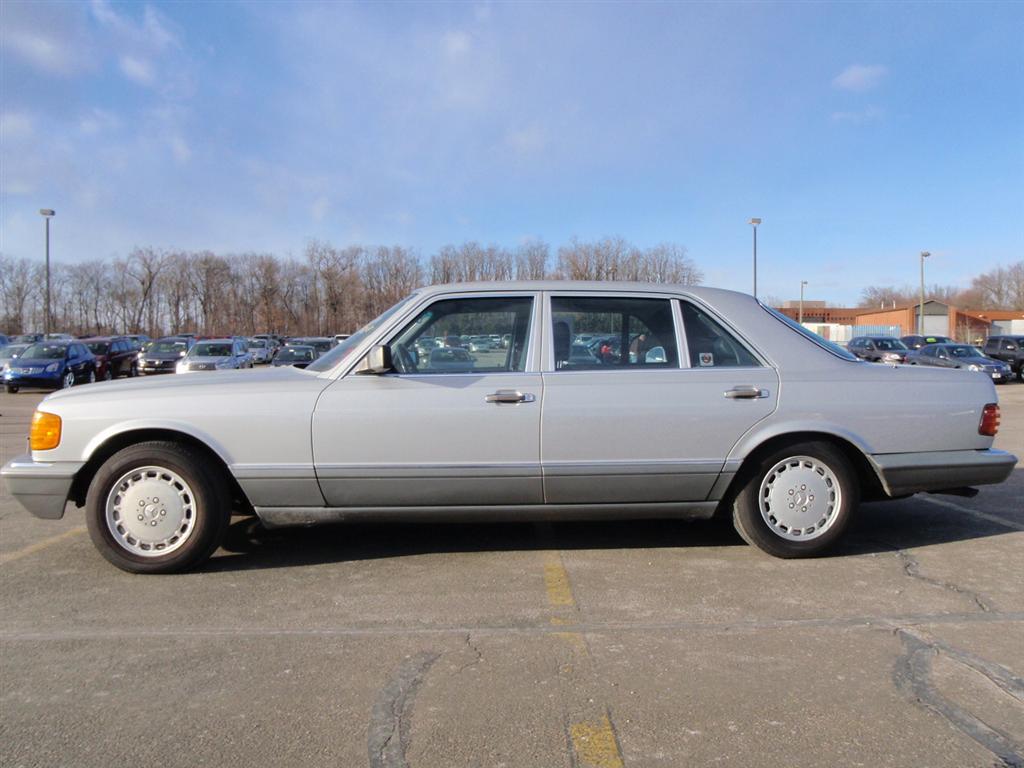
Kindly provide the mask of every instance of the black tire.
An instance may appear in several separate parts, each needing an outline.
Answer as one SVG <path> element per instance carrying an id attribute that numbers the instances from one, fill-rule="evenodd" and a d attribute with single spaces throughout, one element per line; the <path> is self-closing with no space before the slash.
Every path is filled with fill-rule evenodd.
<path id="1" fill-rule="evenodd" d="M 856 473 L 843 452 L 832 444 L 820 441 L 807 441 L 793 444 L 773 452 L 745 471 L 740 480 L 741 484 L 733 503 L 733 523 L 737 531 L 746 542 L 773 556 L 781 558 L 796 558 L 813 557 L 823 554 L 841 538 L 857 508 L 860 498 L 860 487 Z M 769 508 L 763 516 L 761 509 L 761 490 L 769 475 L 773 475 L 783 490 L 781 474 L 772 471 L 781 464 L 799 457 L 807 457 L 831 472 L 830 487 L 838 486 L 837 502 L 826 524 L 818 528 L 824 532 L 814 533 L 814 525 L 808 526 L 810 538 L 806 540 L 787 539 L 780 521 L 775 522 L 782 530 L 778 530 L 765 519 L 765 515 L 774 519 Z M 800 465 L 799 471 L 814 471 Z M 790 495 L 799 489 L 795 487 L 789 491 Z M 818 512 L 823 512 L 819 499 Z M 812 495 L 808 508 L 814 503 Z"/>
<path id="2" fill-rule="evenodd" d="M 128 376 L 129 378 L 133 378 L 138 376 L 138 369 L 136 363 L 132 363 L 129 369 Z"/>
<path id="3" fill-rule="evenodd" d="M 207 560 L 222 542 L 229 523 L 231 500 L 225 479 L 205 455 L 188 446 L 168 441 L 151 441 L 130 446 L 114 454 L 99 468 L 89 487 L 86 500 L 86 520 L 91 539 L 104 558 L 122 570 L 134 573 L 175 573 L 192 569 Z M 167 554 L 146 556 L 130 550 L 119 542 L 108 525 L 106 511 L 107 501 L 115 484 L 133 470 L 141 467 L 158 467 L 177 474 L 188 486 L 195 517 L 192 529 L 183 543 Z"/>
<path id="4" fill-rule="evenodd" d="M 104 381 L 110 381 L 113 379 L 113 375 L 110 364 L 108 365 L 105 370 L 103 378 Z"/>
<path id="5" fill-rule="evenodd" d="M 70 388 L 75 385 L 75 377 L 73 371 L 68 369 L 61 381 L 61 388 L 65 389 Z"/>
<path id="6" fill-rule="evenodd" d="M 95 369 L 91 369 L 88 373 L 86 379 L 86 383 L 90 384 L 95 383 L 97 379 Z"/>
<path id="7" fill-rule="evenodd" d="M 19 391 L 19 387 L 17 386 L 7 385 L 6 388 L 6 392 L 9 394 L 15 394 Z"/>

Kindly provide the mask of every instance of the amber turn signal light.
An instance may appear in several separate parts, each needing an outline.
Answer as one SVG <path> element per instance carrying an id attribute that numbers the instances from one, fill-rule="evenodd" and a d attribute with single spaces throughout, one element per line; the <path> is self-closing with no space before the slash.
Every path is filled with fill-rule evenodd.
<path id="1" fill-rule="evenodd" d="M 29 437 L 30 450 L 49 450 L 57 447 L 60 443 L 62 422 L 60 417 L 54 414 L 39 411 L 35 411 L 32 418 Z"/>
<path id="2" fill-rule="evenodd" d="M 981 435 L 994 437 L 997 434 L 1000 421 L 1000 409 L 998 404 L 991 403 L 984 406 L 981 419 L 978 430 Z"/>

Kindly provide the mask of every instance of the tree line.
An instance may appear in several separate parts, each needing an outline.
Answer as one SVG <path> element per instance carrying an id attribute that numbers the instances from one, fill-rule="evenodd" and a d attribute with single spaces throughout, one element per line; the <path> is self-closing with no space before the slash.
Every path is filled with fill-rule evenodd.
<path id="1" fill-rule="evenodd" d="M 554 252 L 544 241 L 530 241 L 513 249 L 473 242 L 445 246 L 427 257 L 402 246 L 335 246 L 326 242 L 310 241 L 300 259 L 263 253 L 217 254 L 210 251 L 180 251 L 138 246 L 123 258 L 72 263 L 51 262 L 51 330 L 77 334 L 146 333 L 153 337 L 183 332 L 211 335 L 274 332 L 289 335 L 322 335 L 351 332 L 418 287 L 426 284 L 491 280 L 540 279 L 631 280 L 698 285 L 704 277 L 683 246 L 669 243 L 642 249 L 617 236 L 588 242 L 574 239 Z M 44 328 L 45 266 L 39 261 L 0 255 L 0 330 L 9 334 L 40 331 Z"/>
<path id="2" fill-rule="evenodd" d="M 1024 260 L 1005 267 L 998 267 L 973 278 L 969 287 L 933 285 L 925 287 L 925 299 L 938 301 L 965 309 L 980 310 L 1002 309 L 1015 310 L 1024 310 Z M 919 302 L 920 288 L 908 285 L 900 287 L 875 285 L 866 287 L 862 292 L 860 307 L 882 307 L 903 306 Z"/>

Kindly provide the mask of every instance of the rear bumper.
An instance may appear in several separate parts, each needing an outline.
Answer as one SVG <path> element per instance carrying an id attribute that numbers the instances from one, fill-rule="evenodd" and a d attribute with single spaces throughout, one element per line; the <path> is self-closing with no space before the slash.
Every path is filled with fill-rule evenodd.
<path id="1" fill-rule="evenodd" d="M 10 493 L 27 511 L 38 517 L 48 519 L 59 519 L 63 517 L 65 505 L 76 473 L 85 464 L 81 462 L 35 462 L 29 453 L 14 458 L 0 469 L 0 474 Z"/>
<path id="2" fill-rule="evenodd" d="M 869 457 L 887 494 L 891 496 L 898 496 L 927 491 L 938 491 L 961 487 L 1000 483 L 1007 479 L 1017 463 L 1017 457 L 1005 451 L 989 450 L 943 451 L 915 453 L 877 454 Z"/>

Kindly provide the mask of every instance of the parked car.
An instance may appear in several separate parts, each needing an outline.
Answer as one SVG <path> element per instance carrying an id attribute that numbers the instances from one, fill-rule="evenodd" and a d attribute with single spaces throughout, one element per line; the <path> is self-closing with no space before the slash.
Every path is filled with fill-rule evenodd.
<path id="1" fill-rule="evenodd" d="M 887 336 L 862 336 L 851 339 L 847 346 L 847 350 L 859 358 L 873 362 L 900 363 L 905 361 L 908 349 L 899 338 Z"/>
<path id="2" fill-rule="evenodd" d="M 1016 374 L 1018 379 L 1024 381 L 1024 336 L 1014 335 L 997 335 L 988 338 L 983 348 L 984 354 L 1007 363 Z"/>
<path id="3" fill-rule="evenodd" d="M 289 340 L 289 346 L 312 346 L 317 352 L 318 356 L 327 353 L 336 345 L 333 338 L 325 337 L 297 337 Z"/>
<path id="4" fill-rule="evenodd" d="M 916 350 L 928 344 L 943 343 L 956 343 L 953 339 L 945 336 L 931 335 L 924 336 L 922 335 L 907 335 L 900 338 L 909 350 Z"/>
<path id="5" fill-rule="evenodd" d="M 254 364 L 266 364 L 271 362 L 272 356 L 272 345 L 265 339 L 261 339 L 253 338 L 248 341 L 247 346 L 249 352 L 252 356 Z"/>
<path id="6" fill-rule="evenodd" d="M 91 337 L 82 340 L 96 358 L 96 376 L 103 381 L 123 376 L 134 377 L 138 375 L 138 366 L 137 351 L 129 337 Z"/>
<path id="7" fill-rule="evenodd" d="M 523 520 L 564 516 L 704 518 L 726 513 L 746 541 L 777 557 L 819 556 L 840 539 L 861 501 L 1005 481 L 1017 457 L 992 447 L 1000 413 L 992 379 L 933 367 L 867 365 L 748 295 L 716 289 L 661 285 L 550 281 L 464 284 L 421 288 L 307 367 L 119 383 L 52 395 L 40 404 L 30 432 L 31 454 L 13 459 L 0 471 L 11 494 L 34 515 L 60 519 L 68 499 L 83 507 L 92 540 L 108 561 L 130 572 L 172 572 L 195 566 L 209 557 L 223 539 L 235 500 L 271 527 L 405 514 L 415 518 L 477 516 Z M 421 366 L 413 352 L 420 336 L 444 337 L 454 329 L 512 334 L 508 352 L 462 371 Z M 656 362 L 643 355 L 576 367 L 570 357 L 573 326 L 621 324 L 664 351 Z"/>
<path id="8" fill-rule="evenodd" d="M 19 357 L 22 352 L 31 345 L 25 344 L 12 344 L 14 343 L 0 347 L 0 374 L 5 370 L 11 361 Z"/>
<path id="9" fill-rule="evenodd" d="M 272 364 L 276 367 L 286 366 L 290 366 L 298 368 L 305 368 L 319 356 L 316 351 L 312 346 L 290 345 L 283 348 L 275 357 Z"/>
<path id="10" fill-rule="evenodd" d="M 151 375 L 175 373 L 177 364 L 186 356 L 195 343 L 194 337 L 163 337 L 151 343 L 140 354 L 140 364 L 138 370 L 145 375 Z"/>
<path id="11" fill-rule="evenodd" d="M 28 333 L 26 334 L 20 334 L 15 336 L 11 339 L 11 343 L 22 344 L 31 344 L 44 339 L 43 334 Z"/>
<path id="12" fill-rule="evenodd" d="M 266 341 L 267 343 L 271 358 L 273 358 L 280 350 L 285 345 L 282 337 L 277 334 L 256 334 L 251 338 Z"/>
<path id="13" fill-rule="evenodd" d="M 74 335 L 66 333 L 49 333 L 45 335 L 43 340 L 62 341 L 74 341 L 76 337 Z"/>
<path id="14" fill-rule="evenodd" d="M 1004 383 L 1011 378 L 1011 369 L 1006 363 L 987 356 L 979 349 L 970 345 L 951 343 L 929 344 L 907 354 L 907 362 L 912 365 L 927 365 L 968 370 L 984 373 L 997 383 Z"/>
<path id="15" fill-rule="evenodd" d="M 76 341 L 55 340 L 36 342 L 25 349 L 17 359 L 9 363 L 3 373 L 3 380 L 7 393 L 15 393 L 24 387 L 51 389 L 69 388 L 78 383 L 96 382 L 96 368 L 94 356 L 83 343 Z"/>
<path id="16" fill-rule="evenodd" d="M 142 334 L 129 334 L 125 337 L 130 340 L 136 350 L 141 350 L 145 345 L 151 341 L 151 339 L 148 335 Z"/>
<path id="17" fill-rule="evenodd" d="M 196 342 L 186 356 L 180 360 L 176 367 L 176 372 L 180 374 L 207 371 L 249 368 L 253 368 L 253 358 L 248 350 L 246 341 L 235 338 L 223 338 L 211 340 L 203 340 Z"/>

